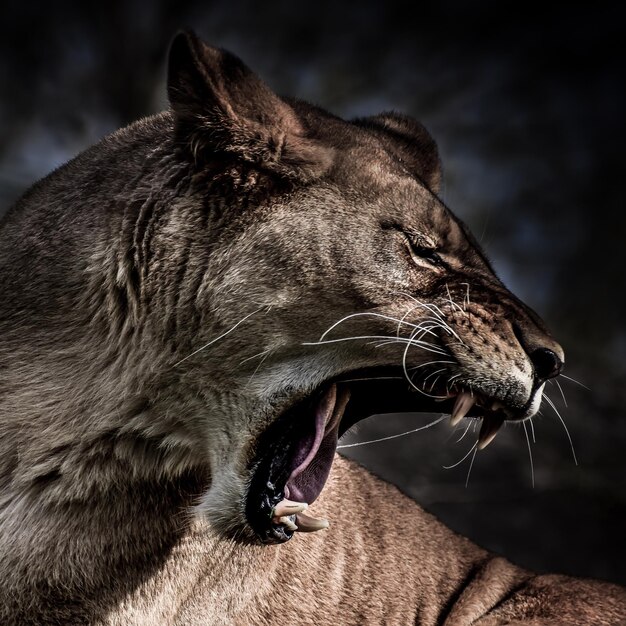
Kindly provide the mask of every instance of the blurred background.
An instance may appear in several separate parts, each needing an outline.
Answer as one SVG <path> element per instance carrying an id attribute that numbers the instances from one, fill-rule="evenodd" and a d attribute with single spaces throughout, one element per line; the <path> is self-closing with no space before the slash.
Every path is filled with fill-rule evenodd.
<path id="1" fill-rule="evenodd" d="M 624 59 L 620 52 L 623 21 L 617 3 L 584 8 L 488 2 L 386 3 L 364 0 L 358 3 L 231 0 L 220 1 L 30 2 L 4 1 L 0 23 L 0 214 L 35 181 L 106 134 L 138 118 L 166 108 L 164 76 L 168 42 L 179 27 L 193 27 L 207 42 L 235 51 L 278 92 L 309 100 L 347 118 L 393 109 L 414 115 L 426 125 L 439 144 L 445 175 L 444 201 L 468 223 L 482 242 L 505 284 L 543 316 L 567 351 L 566 374 L 583 384 L 561 379 L 568 406 L 554 384 L 547 391 L 568 426 L 579 463 L 575 465 L 567 435 L 556 413 L 545 405 L 535 424 L 535 442 L 531 441 L 534 479 L 523 429 L 509 426 L 476 458 L 466 487 L 470 458 L 451 470 L 443 469 L 462 459 L 473 443 L 471 433 L 463 439 L 446 424 L 391 441 L 347 449 L 347 453 L 398 486 L 456 530 L 523 565 L 540 570 L 552 569 L 626 583 L 624 524 L 626 517 L 626 346 L 625 264 L 626 212 L 622 188 L 626 180 Z M 433 416 L 389 416 L 369 420 L 344 439 L 344 444 L 394 434 L 426 424 Z"/>

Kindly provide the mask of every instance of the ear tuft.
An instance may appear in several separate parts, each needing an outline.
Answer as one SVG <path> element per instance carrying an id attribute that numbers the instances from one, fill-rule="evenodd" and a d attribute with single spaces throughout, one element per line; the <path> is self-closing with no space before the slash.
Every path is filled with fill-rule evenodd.
<path id="1" fill-rule="evenodd" d="M 188 147 L 196 160 L 205 153 L 226 153 L 285 177 L 308 180 L 318 177 L 328 169 L 332 161 L 332 150 L 308 136 L 302 122 L 292 108 L 274 93 L 236 56 L 226 51 L 207 46 L 193 32 L 184 32 L 175 36 L 170 49 L 168 72 L 168 95 L 176 120 L 177 139 Z"/>
<path id="2" fill-rule="evenodd" d="M 440 159 L 436 143 L 424 126 L 411 117 L 392 112 L 386 112 L 375 116 L 354 120 L 355 124 L 368 130 L 377 136 L 387 150 L 400 159 L 407 169 L 425 183 L 428 188 L 435 193 L 440 193 L 442 176 Z"/>

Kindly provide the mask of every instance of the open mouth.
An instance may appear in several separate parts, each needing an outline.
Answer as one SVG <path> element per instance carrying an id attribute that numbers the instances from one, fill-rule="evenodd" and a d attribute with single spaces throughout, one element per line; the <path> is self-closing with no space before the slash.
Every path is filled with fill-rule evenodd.
<path id="1" fill-rule="evenodd" d="M 482 450 L 493 440 L 505 420 L 523 420 L 523 410 L 509 408 L 501 401 L 458 385 L 419 393 L 397 369 L 384 370 L 353 372 L 327 382 L 306 398 L 285 411 L 262 435 L 258 441 L 246 503 L 246 515 L 251 526 L 260 540 L 266 543 L 281 543 L 291 538 L 294 532 L 310 532 L 328 527 L 328 522 L 311 517 L 305 510 L 319 497 L 329 475 L 339 438 L 356 423 L 370 415 L 396 413 L 437 412 L 451 415 L 451 424 L 456 425 L 465 417 L 482 418 L 477 448 Z"/>

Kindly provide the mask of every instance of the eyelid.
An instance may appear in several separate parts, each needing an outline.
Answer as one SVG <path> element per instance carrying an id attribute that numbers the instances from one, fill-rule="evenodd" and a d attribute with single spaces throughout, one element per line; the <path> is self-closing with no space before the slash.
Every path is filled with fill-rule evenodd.
<path id="1" fill-rule="evenodd" d="M 437 247 L 434 243 L 423 235 L 414 231 L 411 231 L 399 224 L 394 222 L 386 222 L 381 225 L 385 229 L 397 231 L 404 236 L 411 248 L 411 254 L 430 262 L 435 266 L 444 264 Z"/>
<path id="2" fill-rule="evenodd" d="M 411 255 L 415 256 L 428 262 L 435 266 L 443 265 L 444 263 L 439 253 L 437 248 L 423 238 L 422 237 L 416 238 L 412 238 L 407 232 L 407 238 L 411 248 Z"/>
<path id="3" fill-rule="evenodd" d="M 435 252 L 437 251 L 437 247 L 431 240 L 426 237 L 422 235 L 417 233 L 413 233 L 409 231 L 403 231 L 410 244 L 415 248 L 421 249 L 429 251 Z"/>

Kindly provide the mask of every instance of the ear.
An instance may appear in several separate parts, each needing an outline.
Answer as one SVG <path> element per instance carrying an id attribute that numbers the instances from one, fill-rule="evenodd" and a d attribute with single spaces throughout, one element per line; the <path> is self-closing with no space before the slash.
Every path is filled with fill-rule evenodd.
<path id="1" fill-rule="evenodd" d="M 305 180 L 317 178 L 331 166 L 332 150 L 309 138 L 301 120 L 290 106 L 270 90 L 258 77 L 235 56 L 226 51 L 207 46 L 191 32 L 183 32 L 176 36 L 170 48 L 168 74 L 168 96 L 175 116 L 177 139 L 189 148 L 195 158 L 212 153 L 227 153 L 283 176 Z"/>
<path id="2" fill-rule="evenodd" d="M 392 112 L 387 112 L 372 117 L 356 119 L 354 123 L 368 130 L 377 136 L 387 150 L 397 157 L 407 169 L 425 183 L 428 188 L 436 194 L 440 193 L 442 175 L 440 159 L 435 141 L 424 127 L 413 118 Z"/>

